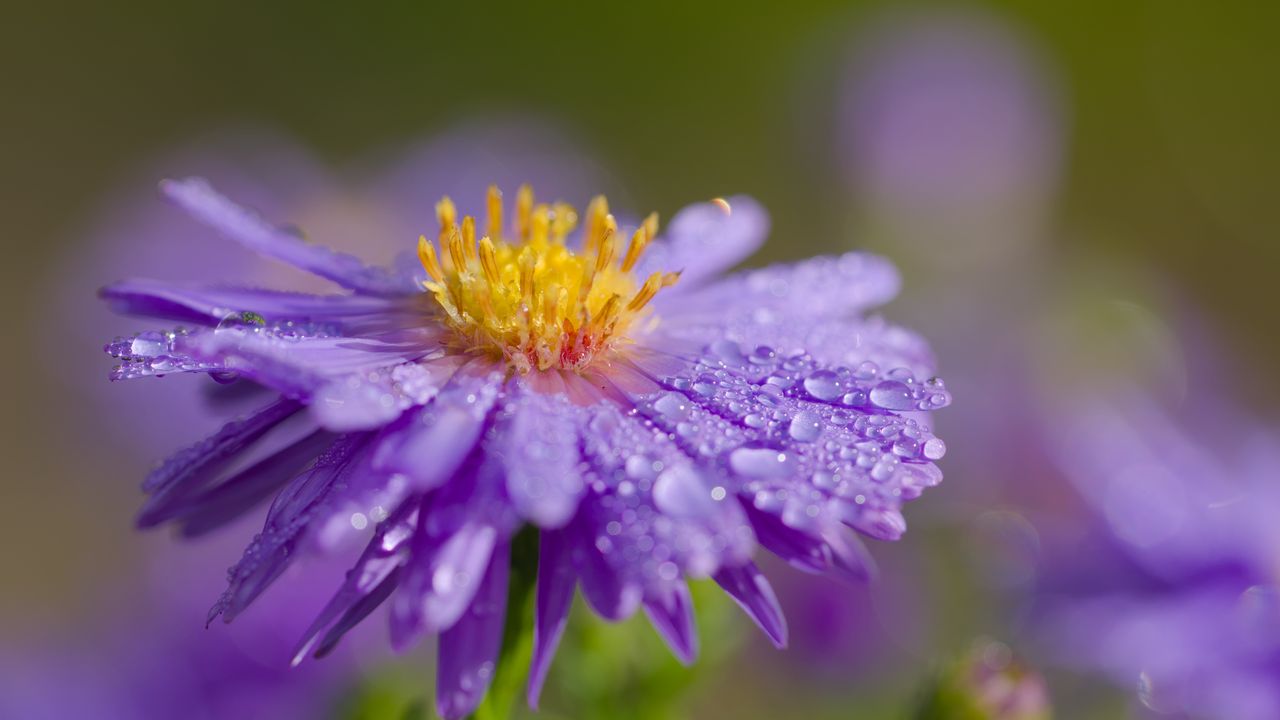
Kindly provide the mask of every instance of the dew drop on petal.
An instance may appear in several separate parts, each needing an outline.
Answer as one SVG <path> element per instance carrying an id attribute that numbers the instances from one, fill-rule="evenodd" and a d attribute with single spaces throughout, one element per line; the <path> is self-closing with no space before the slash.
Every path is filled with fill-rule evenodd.
<path id="1" fill-rule="evenodd" d="M 913 408 L 914 404 L 910 388 L 902 382 L 894 380 L 886 380 L 876 385 L 871 391 L 869 396 L 871 403 L 878 407 L 891 410 L 908 410 Z"/>
<path id="2" fill-rule="evenodd" d="M 817 439 L 821 433 L 821 419 L 816 413 L 808 412 L 802 412 L 793 417 L 789 426 L 789 434 L 793 439 L 805 442 L 811 442 Z"/>
<path id="3" fill-rule="evenodd" d="M 688 408 L 687 399 L 678 393 L 673 392 L 669 392 L 658 398 L 654 403 L 654 409 L 666 417 L 676 420 L 684 418 L 688 412 Z"/>
<path id="4" fill-rule="evenodd" d="M 769 478 L 784 477 L 790 474 L 792 462 L 787 454 L 771 448 L 757 448 L 743 447 L 730 452 L 729 461 L 730 467 L 737 473 L 743 476 L 753 478 Z"/>
<path id="5" fill-rule="evenodd" d="M 705 486 L 701 478 L 692 468 L 685 466 L 677 466 L 664 470 L 655 480 L 653 488 L 653 501 L 658 510 L 667 515 L 674 517 L 686 517 L 702 515 L 713 509 L 711 492 Z"/>
<path id="6" fill-rule="evenodd" d="M 829 400 L 841 395 L 841 385 L 837 374 L 829 370 L 818 370 L 805 379 L 803 384 L 806 391 L 814 397 L 820 400 Z"/>
<path id="7" fill-rule="evenodd" d="M 934 437 L 926 441 L 923 446 L 922 453 L 925 458 L 929 460 L 938 460 L 944 457 L 946 452 L 946 447 L 945 443 L 942 439 Z"/>

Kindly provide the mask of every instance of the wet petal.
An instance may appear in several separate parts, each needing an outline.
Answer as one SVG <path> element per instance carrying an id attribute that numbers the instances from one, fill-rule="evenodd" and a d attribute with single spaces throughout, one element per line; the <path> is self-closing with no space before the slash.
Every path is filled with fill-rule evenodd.
<path id="1" fill-rule="evenodd" d="M 129 280 L 106 286 L 99 294 L 117 313 L 214 326 L 223 322 L 230 316 L 248 312 L 272 319 L 302 321 L 323 321 L 336 324 L 347 330 L 373 323 L 383 326 L 397 320 L 406 326 L 415 315 L 420 322 L 422 310 L 415 298 L 397 299 L 352 295 L 320 295 L 272 290 L 226 286 L 186 286 L 151 280 Z"/>
<path id="2" fill-rule="evenodd" d="M 426 527 L 430 508 L 424 508 L 413 543 L 411 558 L 392 605 L 392 644 L 398 649 L 403 649 L 422 632 L 436 632 L 450 627 L 457 622 L 478 592 L 482 574 L 494 551 L 497 533 L 494 527 L 477 523 L 468 523 L 450 535 L 442 537 L 431 534 Z"/>
<path id="3" fill-rule="evenodd" d="M 404 503 L 379 524 L 361 556 L 347 573 L 342 585 L 301 638 L 295 650 L 292 664 L 296 666 L 315 648 L 319 652 L 329 650 L 355 622 L 381 603 L 399 583 L 399 572 L 408 554 L 408 540 L 412 535 L 416 519 L 414 512 L 417 508 L 411 503 Z M 323 641 L 320 635 L 324 631 Z"/>
<path id="4" fill-rule="evenodd" d="M 785 618 L 776 596 L 767 579 L 752 562 L 741 566 L 721 568 L 714 577 L 715 581 L 733 598 L 779 649 L 785 648 L 787 644 L 787 628 Z"/>
<path id="5" fill-rule="evenodd" d="M 698 654 L 698 639 L 695 624 L 693 603 L 687 585 L 681 581 L 647 595 L 644 601 L 644 609 L 652 625 L 667 644 L 680 662 L 686 665 L 692 664 Z"/>
<path id="6" fill-rule="evenodd" d="M 445 720 L 457 720 L 474 711 L 486 693 L 494 675 L 504 628 L 510 560 L 510 545 L 503 543 L 494 550 L 474 598 L 458 621 L 441 634 L 439 641 L 436 688 L 437 710 Z"/>
<path id="7" fill-rule="evenodd" d="M 670 299 L 663 293 L 654 298 L 655 308 L 660 302 L 671 303 L 673 310 L 668 320 L 680 324 L 718 318 L 721 326 L 768 315 L 781 319 L 846 317 L 884 303 L 896 296 L 900 286 L 900 276 L 891 262 L 879 256 L 858 252 L 835 256 L 825 256 L 794 263 L 741 272 L 690 293 L 681 293 Z"/>
<path id="8" fill-rule="evenodd" d="M 286 399 L 279 399 L 251 415 L 228 423 L 215 434 L 171 456 L 147 477 L 142 487 L 150 496 L 139 516 L 138 523 L 144 527 L 163 521 L 154 518 L 155 513 L 164 514 L 161 509 L 193 494 L 208 485 L 227 465 L 271 430 L 301 409 L 300 403 Z"/>
<path id="9" fill-rule="evenodd" d="M 528 684 L 527 700 L 530 707 L 537 709 L 541 690 L 565 627 L 573 599 L 576 577 L 572 559 L 572 538 L 569 530 L 551 530 L 540 532 L 538 574 L 536 590 L 534 637 Z"/>
<path id="10" fill-rule="evenodd" d="M 334 431 L 348 431 L 380 427 L 394 420 L 409 408 L 424 405 L 432 400 L 454 375 L 463 360 L 456 356 L 445 356 L 435 359 L 425 359 L 351 374 L 326 382 L 314 393 L 309 410 L 321 425 Z"/>
<path id="11" fill-rule="evenodd" d="M 522 396 L 512 404 L 512 416 L 508 424 L 499 429 L 498 440 L 486 449 L 502 455 L 506 469 L 506 486 L 509 498 L 521 516 L 542 528 L 555 528 L 565 525 L 573 515 L 584 490 L 574 410 L 564 396 L 552 396 L 530 393 Z"/>
<path id="12" fill-rule="evenodd" d="M 374 467 L 383 473 L 404 475 L 416 488 L 425 490 L 436 487 L 454 474 L 479 440 L 490 412 L 494 406 L 502 380 L 500 375 L 460 372 L 453 375 L 448 384 L 432 402 L 406 415 L 385 434 L 374 455 Z"/>
<path id="13" fill-rule="evenodd" d="M 202 222 L 218 230 L 228 237 L 259 253 L 285 262 L 363 294 L 381 296 L 413 295 L 423 291 L 406 278 L 394 275 L 383 269 L 367 266 L 356 257 L 308 243 L 298 235 L 273 226 L 255 213 L 234 203 L 218 193 L 203 179 L 191 178 L 184 180 L 168 180 L 161 184 L 162 192 Z"/>
<path id="14" fill-rule="evenodd" d="M 681 272 L 681 281 L 670 294 L 680 295 L 727 270 L 752 254 L 763 242 L 769 231 L 769 218 L 763 207 L 747 196 L 735 196 L 726 200 L 729 210 L 717 202 L 700 203 L 686 207 L 675 215 L 665 232 L 646 251 L 636 272 L 640 278 L 656 271 Z"/>
<path id="15" fill-rule="evenodd" d="M 159 522 L 178 519 L 184 537 L 197 537 L 218 529 L 238 518 L 276 491 L 322 453 L 335 439 L 334 434 L 324 431 L 315 431 L 281 449 L 190 500 L 173 505 Z"/>
<path id="16" fill-rule="evenodd" d="M 352 469 L 358 466 L 360 454 L 367 448 L 369 435 L 354 434 L 341 437 L 318 459 L 312 469 L 292 481 L 277 497 L 268 513 L 263 529 L 252 541 L 241 559 L 229 572 L 228 589 L 209 613 L 209 622 L 220 615 L 229 623 L 267 588 L 292 561 L 297 547 L 311 526 L 309 521 L 319 515 L 326 500 L 336 485 L 342 484 Z"/>

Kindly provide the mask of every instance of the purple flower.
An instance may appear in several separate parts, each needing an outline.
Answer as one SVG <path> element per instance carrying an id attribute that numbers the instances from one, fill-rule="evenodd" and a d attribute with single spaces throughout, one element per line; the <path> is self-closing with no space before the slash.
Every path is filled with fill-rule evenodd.
<path id="1" fill-rule="evenodd" d="M 779 647 L 787 642 L 785 622 L 768 582 L 750 560 L 757 543 L 800 569 L 863 580 L 872 572 L 870 558 L 853 531 L 892 541 L 906 529 L 900 505 L 939 481 L 944 444 L 924 426 L 928 412 L 950 403 L 923 339 L 864 311 L 894 296 L 899 278 L 886 260 L 854 253 L 717 278 L 760 244 L 769 225 L 764 211 L 745 196 L 693 206 L 678 213 L 664 237 L 652 215 L 624 233 L 599 196 L 581 216 L 567 204 L 538 204 L 525 186 L 510 204 L 492 187 L 483 205 L 484 228 L 447 198 L 437 204 L 435 241 L 421 237 L 417 252 L 385 269 L 319 246 L 232 203 L 200 179 L 163 182 L 163 193 L 194 216 L 251 249 L 310 272 L 345 289 L 343 294 L 313 295 L 229 286 L 188 286 L 133 279 L 102 290 L 115 310 L 180 322 L 185 327 L 118 338 L 106 350 L 120 360 L 115 379 L 203 372 L 222 382 L 251 381 L 277 394 L 259 409 L 168 459 L 148 477 L 140 525 L 177 524 L 186 535 L 204 534 L 272 497 L 263 529 L 229 573 L 229 587 L 210 615 L 229 621 L 244 611 L 304 550 L 329 550 L 356 532 L 371 536 L 353 569 L 298 646 L 294 661 L 329 652 L 345 633 L 385 602 L 389 610 L 392 646 L 403 649 L 427 632 L 440 634 L 436 706 L 449 719 L 475 709 L 494 674 L 503 633 L 513 539 L 523 527 L 537 528 L 538 554 L 530 703 L 536 703 L 577 585 L 598 615 L 617 620 L 642 609 L 679 659 L 691 663 L 698 649 L 687 579 L 713 577 Z"/>
<path id="2" fill-rule="evenodd" d="M 1078 542 L 1061 550 L 1076 561 L 1060 560 L 1047 588 L 1046 632 L 1061 658 L 1076 666 L 1103 672 L 1119 684 L 1136 689 L 1141 702 L 1154 710 L 1203 717 L 1247 720 L 1280 717 L 1280 614 L 1275 581 L 1280 562 L 1280 536 L 1273 518 L 1280 507 L 1280 488 L 1274 481 L 1280 450 L 1276 435 L 1215 407 L 1215 402 L 1198 402 L 1195 421 L 1181 421 L 1146 395 L 1117 391 L 1079 411 L 1061 431 L 1060 465 L 1098 514 L 1090 546 Z"/>

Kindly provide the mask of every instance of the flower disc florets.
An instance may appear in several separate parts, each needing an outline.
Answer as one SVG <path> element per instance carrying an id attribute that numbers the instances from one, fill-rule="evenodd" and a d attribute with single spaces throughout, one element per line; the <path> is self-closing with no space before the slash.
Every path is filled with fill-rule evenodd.
<path id="1" fill-rule="evenodd" d="M 583 370 L 598 356 L 619 345 L 627 329 L 643 316 L 646 305 L 661 288 L 676 283 L 677 274 L 656 272 L 639 284 L 631 273 L 645 248 L 657 236 L 657 215 L 651 213 L 635 231 L 623 254 L 617 238 L 617 224 L 603 195 L 589 203 L 578 252 L 565 244 L 578 222 L 577 210 L 566 204 L 535 204 L 532 190 L 526 185 L 518 190 L 515 206 L 514 236 L 509 239 L 503 233 L 503 198 L 496 186 L 488 188 L 486 235 L 477 241 L 474 217 L 465 216 L 459 224 L 454 203 L 446 196 L 437 205 L 439 250 L 424 236 L 419 239 L 418 255 L 430 279 L 424 284 L 437 301 L 453 334 L 455 350 L 501 356 L 519 373 L 550 369 Z"/>

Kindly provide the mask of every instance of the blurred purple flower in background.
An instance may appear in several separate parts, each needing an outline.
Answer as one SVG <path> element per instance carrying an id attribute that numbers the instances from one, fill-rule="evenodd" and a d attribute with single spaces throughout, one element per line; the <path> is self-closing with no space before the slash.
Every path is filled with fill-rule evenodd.
<path id="1" fill-rule="evenodd" d="M 127 280 L 102 292 L 116 310 L 179 321 L 194 329 L 143 333 L 110 343 L 118 379 L 187 372 L 255 381 L 281 396 L 169 459 L 149 476 L 142 525 L 177 522 L 188 535 L 207 533 L 274 494 L 264 529 L 245 552 L 212 616 L 237 617 L 307 548 L 328 548 L 354 532 L 373 531 L 368 546 L 298 648 L 296 658 L 328 652 L 346 632 L 389 598 L 393 646 L 406 647 L 424 632 L 440 632 L 436 706 L 444 717 L 461 717 L 478 705 L 494 675 L 505 622 L 511 555 L 528 551 L 524 523 L 540 528 L 530 700 L 537 698 L 577 584 L 598 614 L 617 620 L 641 607 L 680 659 L 691 662 L 697 650 L 687 578 L 713 577 L 779 645 L 785 643 L 785 625 L 769 584 L 749 560 L 756 542 L 801 569 L 863 579 L 871 572 L 867 552 L 847 528 L 890 541 L 906 530 L 899 506 L 941 480 L 934 463 L 946 450 L 920 421 L 949 402 L 923 340 L 864 312 L 897 293 L 897 273 L 880 257 L 852 254 L 715 278 L 760 244 L 769 225 L 763 210 L 746 197 L 698 205 L 678 213 L 665 236 L 657 237 L 656 216 L 641 222 L 627 244 L 602 198 L 591 201 L 575 241 L 572 207 L 536 205 L 524 188 L 511 206 L 490 189 L 485 238 L 446 199 L 437 205 L 438 245 L 422 237 L 418 261 L 383 269 L 303 241 L 193 179 L 164 183 L 165 194 L 196 217 L 248 247 L 334 282 L 352 294 L 324 295 Z"/>
<path id="2" fill-rule="evenodd" d="M 1024 256 L 1024 246 L 1041 231 L 1047 199 L 1053 195 L 1059 178 L 1061 122 L 1060 101 L 1050 73 L 1035 51 L 1034 41 L 1002 18 L 977 9 L 920 10 L 886 13 L 862 30 L 848 69 L 838 109 L 839 143 L 843 172 L 874 229 L 881 230 L 954 273 L 982 267 L 987 262 L 1006 264 Z"/>
<path id="3" fill-rule="evenodd" d="M 342 653 L 330 662 L 297 669 L 287 667 L 291 646 L 307 620 L 300 610 L 317 610 L 331 583 L 322 573 L 295 571 L 286 588 L 261 602 L 237 627 L 206 630 L 202 621 L 210 594 L 216 590 L 215 559 L 229 544 L 221 541 L 181 555 L 172 551 L 152 560 L 143 581 L 132 584 L 128 598 L 105 592 L 95 599 L 95 613 L 84 626 L 64 628 L 54 637 L 41 637 L 39 642 L 7 644 L 0 653 L 0 717 L 28 720 L 62 720 L 66 718 L 92 718 L 104 720 L 166 720 L 177 717 L 206 720 L 235 717 L 250 720 L 328 717 L 339 700 L 357 687 L 361 671 L 352 653 Z"/>
<path id="4" fill-rule="evenodd" d="M 948 385 L 961 396 L 983 396 L 985 400 L 951 416 L 950 438 L 956 450 L 948 461 L 964 469 L 967 480 L 962 497 L 970 507 L 988 507 L 1025 486 L 999 487 L 1005 479 L 1020 478 L 1032 466 L 1013 439 L 1025 434 L 1034 415 L 1027 338 L 1035 324 L 1048 269 L 1045 263 L 1064 142 L 1064 106 L 1052 68 L 1039 56 L 1037 41 L 1005 18 L 975 7 L 884 12 L 861 29 L 840 87 L 836 144 L 854 211 L 852 234 L 899 258 L 923 287 L 898 302 L 899 311 L 928 337 L 947 362 Z"/>
<path id="5" fill-rule="evenodd" d="M 1096 531 L 1084 543 L 1062 544 L 1045 585 L 1045 631 L 1060 656 L 1075 666 L 1105 673 L 1122 686 L 1137 688 L 1140 702 L 1157 712 L 1246 720 L 1280 717 L 1280 601 L 1275 578 L 1280 566 L 1280 534 L 1275 519 L 1280 503 L 1276 471 L 1280 458 L 1280 434 L 1246 420 L 1214 398 L 1195 403 L 1183 420 L 1146 393 L 1117 391 L 1077 406 L 1054 431 L 1061 466 L 1096 512 Z"/>
<path id="6" fill-rule="evenodd" d="M 1037 40 L 997 14 L 974 7 L 895 10 L 874 14 L 857 29 L 837 90 L 834 145 L 851 211 L 849 234 L 899 259 L 922 287 L 896 301 L 895 308 L 922 330 L 946 362 L 947 386 L 962 397 L 982 397 L 939 418 L 949 439 L 948 474 L 964 476 L 963 487 L 953 486 L 916 522 L 930 531 L 898 551 L 898 577 L 843 601 L 802 582 L 779 590 L 783 596 L 814 594 L 796 602 L 827 611 L 830 623 L 809 617 L 809 644 L 796 631 L 797 646 L 837 678 L 847 666 L 829 661 L 875 658 L 866 670 L 891 675 L 894 662 L 914 667 L 968 639 L 947 636 L 959 623 L 999 636 L 1017 635 L 1038 568 L 1038 538 L 1027 509 L 1053 506 L 1054 486 L 1036 481 L 1047 459 L 1037 435 L 1034 361 L 1027 330 L 1037 324 L 1047 269 L 1045 263 L 1064 142 L 1064 107 L 1052 68 L 1039 55 Z M 954 570 L 944 556 L 961 565 L 968 581 L 941 574 Z M 959 608 L 974 614 L 960 623 L 950 614 Z M 850 602 L 878 611 L 849 613 Z"/>

